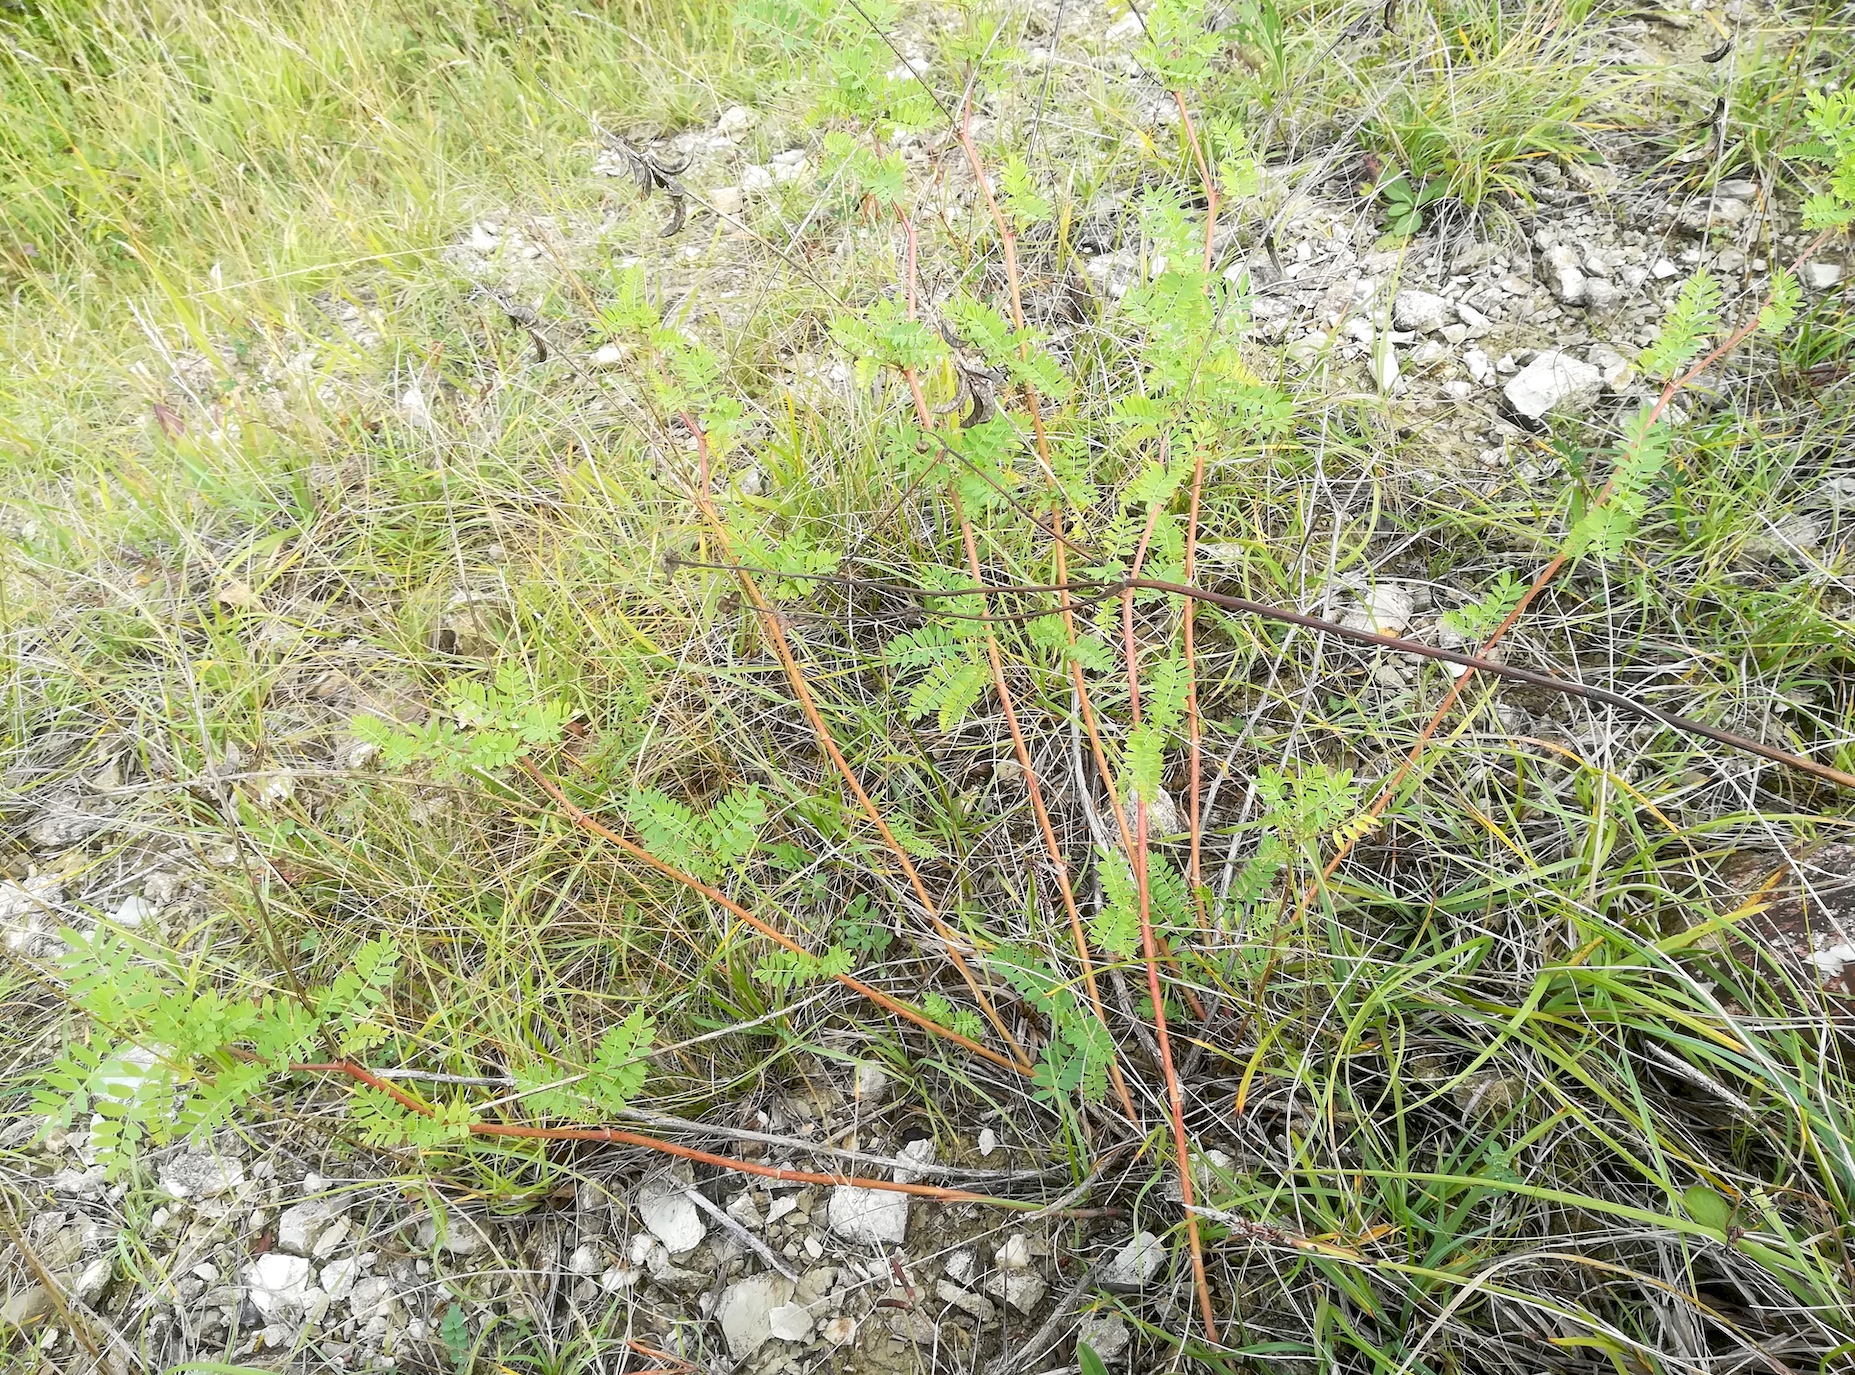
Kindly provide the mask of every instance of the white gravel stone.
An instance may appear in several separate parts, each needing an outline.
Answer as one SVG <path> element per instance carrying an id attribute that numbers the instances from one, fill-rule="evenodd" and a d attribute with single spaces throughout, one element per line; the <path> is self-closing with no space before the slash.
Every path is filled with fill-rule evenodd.
<path id="1" fill-rule="evenodd" d="M 257 1258 L 249 1268 L 246 1275 L 252 1302 L 266 1319 L 287 1322 L 300 1318 L 306 1305 L 311 1287 L 312 1265 L 306 1258 L 271 1251 Z"/>
<path id="2" fill-rule="evenodd" d="M 1598 344 L 1588 350 L 1586 356 L 1588 362 L 1598 369 L 1605 388 L 1614 391 L 1623 387 L 1632 379 L 1634 372 L 1633 364 L 1621 353 L 1608 345 Z"/>
<path id="3" fill-rule="evenodd" d="M 347 1248 L 351 1227 L 349 1220 L 345 1215 L 336 1218 L 313 1243 L 309 1253 L 312 1258 L 318 1261 L 328 1261 Z"/>
<path id="4" fill-rule="evenodd" d="M 1102 36 L 1108 44 L 1121 44 L 1139 41 L 1142 36 L 1143 30 L 1139 15 L 1131 11 L 1108 27 Z"/>
<path id="5" fill-rule="evenodd" d="M 772 1312 L 789 1304 L 793 1289 L 793 1282 L 775 1273 L 761 1273 L 736 1282 L 725 1289 L 716 1307 L 715 1314 L 730 1352 L 737 1359 L 750 1356 L 772 1337 Z"/>
<path id="6" fill-rule="evenodd" d="M 881 1065 L 868 1061 L 861 1061 L 856 1064 L 853 1082 L 853 1094 L 859 1105 L 868 1108 L 879 1104 L 886 1098 L 890 1085 L 890 1077 Z"/>
<path id="7" fill-rule="evenodd" d="M 1078 1333 L 1078 1342 L 1087 1345 L 1106 1363 L 1112 1363 L 1126 1353 L 1131 1343 L 1131 1337 L 1125 1320 L 1118 1312 L 1101 1315 L 1088 1315 L 1082 1319 Z"/>
<path id="8" fill-rule="evenodd" d="M 1798 271 L 1798 276 L 1803 285 L 1814 291 L 1828 291 L 1837 285 L 1843 278 L 1843 268 L 1838 264 L 1814 261 L 1804 264 Z"/>
<path id="9" fill-rule="evenodd" d="M 665 1250 L 674 1255 L 689 1251 L 702 1242 L 708 1229 L 697 1207 L 685 1194 L 686 1186 L 671 1176 L 657 1175 L 646 1180 L 640 1188 L 637 1203 L 638 1214 L 645 1227 L 662 1242 Z"/>
<path id="10" fill-rule="evenodd" d="M 1453 308 L 1446 298 L 1430 292 L 1414 289 L 1399 291 L 1393 301 L 1393 323 L 1401 329 L 1429 332 L 1441 329 L 1450 319 Z"/>
<path id="11" fill-rule="evenodd" d="M 364 1324 L 376 1319 L 384 1320 L 388 1310 L 397 1298 L 397 1292 L 391 1280 L 383 1277 L 366 1277 L 355 1282 L 348 1296 L 349 1305 L 355 1319 Z"/>
<path id="12" fill-rule="evenodd" d="M 73 1285 L 73 1293 L 84 1304 L 93 1304 L 102 1296 L 112 1277 L 112 1264 L 110 1258 L 106 1256 L 92 1260 L 82 1271 Z"/>
<path id="13" fill-rule="evenodd" d="M 1492 331 L 1493 323 L 1490 317 L 1474 307 L 1464 302 L 1455 302 L 1455 310 L 1458 320 L 1468 329 L 1468 338 L 1480 338 Z"/>
<path id="14" fill-rule="evenodd" d="M 743 1190 L 730 1200 L 725 1210 L 728 1217 L 750 1231 L 758 1231 L 765 1227 L 765 1219 L 756 1200 L 751 1191 Z"/>
<path id="15" fill-rule="evenodd" d="M 1382 582 L 1366 590 L 1341 616 L 1341 623 L 1355 629 L 1362 629 L 1385 635 L 1400 635 L 1409 624 L 1414 608 L 1414 599 L 1407 589 L 1395 582 Z"/>
<path id="16" fill-rule="evenodd" d="M 1509 406 L 1519 415 L 1536 420 L 1554 411 L 1575 412 L 1586 408 L 1597 398 L 1603 379 L 1597 368 L 1562 350 L 1546 350 L 1506 383 L 1503 392 Z"/>
<path id="17" fill-rule="evenodd" d="M 9 1295 L 0 1306 L 0 1324 L 8 1328 L 27 1328 L 53 1313 L 55 1309 L 49 1293 L 42 1285 L 34 1284 L 23 1287 Z"/>
<path id="18" fill-rule="evenodd" d="M 157 1172 L 158 1183 L 172 1196 L 180 1200 L 216 1198 L 235 1192 L 246 1180 L 245 1167 L 238 1161 L 189 1151 L 171 1157 L 160 1165 Z"/>
<path id="19" fill-rule="evenodd" d="M 1551 290 L 1558 299 L 1568 304 L 1577 304 L 1585 301 L 1587 294 L 1587 280 L 1582 269 L 1583 255 L 1578 249 L 1570 245 L 1558 245 L 1544 254 Z"/>
<path id="20" fill-rule="evenodd" d="M 415 1235 L 416 1244 L 422 1249 L 428 1249 L 439 1244 L 446 1254 L 462 1257 L 478 1254 L 487 1248 L 487 1242 L 476 1223 L 461 1214 L 440 1209 L 423 1217 L 418 1224 Z"/>
<path id="21" fill-rule="evenodd" d="M 287 1209 L 278 1217 L 276 1239 L 277 1249 L 288 1254 L 300 1256 L 310 1256 L 321 1236 L 342 1216 L 342 1210 L 327 1200 L 309 1199 Z"/>
<path id="22" fill-rule="evenodd" d="M 996 1274 L 987 1280 L 985 1286 L 986 1292 L 1024 1315 L 1034 1311 L 1047 1292 L 1047 1283 L 1034 1272 L 1026 1270 L 1011 1270 Z"/>
<path id="23" fill-rule="evenodd" d="M 932 1165 L 936 1157 L 936 1143 L 930 1138 L 922 1138 L 904 1145 L 899 1152 L 900 1159 L 922 1166 Z M 918 1169 L 897 1168 L 893 1174 L 898 1183 L 915 1183 L 922 1177 L 923 1171 Z"/>
<path id="24" fill-rule="evenodd" d="M 769 160 L 768 169 L 775 183 L 784 184 L 801 180 L 810 171 L 810 162 L 805 149 L 796 148 L 775 155 Z"/>
<path id="25" fill-rule="evenodd" d="M 716 132 L 724 137 L 735 138 L 753 128 L 758 122 L 758 114 L 745 106 L 735 105 L 724 111 L 717 120 Z"/>
<path id="26" fill-rule="evenodd" d="M 362 1266 L 358 1256 L 348 1256 L 334 1261 L 323 1267 L 319 1277 L 320 1287 L 332 1300 L 339 1301 L 347 1298 L 360 1277 Z"/>
<path id="27" fill-rule="evenodd" d="M 996 1323 L 998 1314 L 996 1305 L 984 1296 L 968 1291 L 946 1280 L 937 1282 L 936 1294 L 944 1302 L 968 1314 L 984 1324 Z"/>
<path id="28" fill-rule="evenodd" d="M 407 422 L 419 427 L 425 427 L 431 425 L 432 417 L 427 399 L 423 391 L 416 383 L 404 390 L 400 398 L 400 408 Z"/>
<path id="29" fill-rule="evenodd" d="M 63 898 L 63 878 L 53 875 L 37 875 L 20 883 L 10 882 L 0 883 L 0 938 L 7 949 L 33 956 L 48 955 L 56 949 L 57 939 L 52 933 L 62 921 L 53 906 Z"/>
<path id="30" fill-rule="evenodd" d="M 768 1316 L 768 1324 L 771 1336 L 779 1340 L 799 1342 L 809 1339 L 813 1329 L 813 1319 L 809 1310 L 802 1305 L 789 1303 L 772 1309 Z"/>
<path id="31" fill-rule="evenodd" d="M 1100 1283 L 1111 1290 L 1130 1291 L 1141 1289 L 1157 1275 L 1166 1260 L 1166 1248 L 1159 1236 L 1143 1230 L 1137 1234 L 1110 1258 L 1100 1273 Z"/>
<path id="32" fill-rule="evenodd" d="M 826 1208 L 830 1228 L 845 1240 L 866 1245 L 899 1245 L 905 1241 L 909 1212 L 909 1197 L 901 1193 L 841 1185 L 833 1188 Z"/>
<path id="33" fill-rule="evenodd" d="M 739 188 L 744 195 L 763 194 L 772 190 L 775 183 L 774 175 L 767 166 L 756 164 L 749 164 L 742 169 Z"/>
<path id="34" fill-rule="evenodd" d="M 140 926 L 156 914 L 156 905 L 144 896 L 137 894 L 126 897 L 111 914 L 111 920 L 118 925 L 134 928 Z"/>
<path id="35" fill-rule="evenodd" d="M 64 879 L 60 875 L 40 874 L 19 882 L 9 881 L 0 884 L 0 921 L 10 922 L 20 917 L 39 912 L 60 902 L 63 897 Z"/>

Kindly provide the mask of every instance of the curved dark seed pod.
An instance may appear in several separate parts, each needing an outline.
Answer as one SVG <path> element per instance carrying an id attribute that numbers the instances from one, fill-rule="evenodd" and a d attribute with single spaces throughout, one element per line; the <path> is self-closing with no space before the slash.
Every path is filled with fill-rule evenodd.
<path id="1" fill-rule="evenodd" d="M 659 237 L 664 238 L 672 237 L 681 231 L 684 226 L 686 217 L 686 201 L 680 196 L 674 196 L 671 202 L 673 210 L 671 219 L 660 232 Z"/>

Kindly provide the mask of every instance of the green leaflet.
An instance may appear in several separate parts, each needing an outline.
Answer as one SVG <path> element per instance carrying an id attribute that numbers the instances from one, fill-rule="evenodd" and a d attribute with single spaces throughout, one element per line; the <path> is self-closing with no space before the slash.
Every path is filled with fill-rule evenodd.
<path id="1" fill-rule="evenodd" d="M 595 1120 L 616 1114 L 641 1090 L 647 1074 L 646 1060 L 654 1030 L 654 1023 L 641 1006 L 603 1033 L 589 1064 L 579 1074 L 550 1062 L 525 1065 L 515 1070 L 516 1089 L 528 1113 L 537 1117 L 576 1120 Z"/>
<path id="2" fill-rule="evenodd" d="M 679 865 L 695 876 L 712 882 L 750 856 L 757 847 L 759 830 L 765 823 L 767 814 L 763 792 L 751 784 L 726 794 L 705 815 L 655 789 L 637 789 L 627 801 L 626 817 L 646 849 Z"/>
<path id="3" fill-rule="evenodd" d="M 1606 561 L 1618 557 L 1634 534 L 1648 506 L 1650 488 L 1667 464 L 1670 438 L 1667 424 L 1650 420 L 1650 408 L 1645 406 L 1630 420 L 1611 479 L 1611 495 L 1601 504 L 1589 507 L 1567 536 L 1565 555 L 1573 559 L 1589 554 Z"/>
<path id="4" fill-rule="evenodd" d="M 90 1019 L 94 1028 L 84 1041 L 74 1042 L 41 1075 L 34 1109 L 64 1128 L 93 1113 L 101 1119 L 92 1140 L 100 1161 L 114 1173 L 130 1162 L 141 1142 L 200 1136 L 225 1122 L 261 1092 L 269 1080 L 332 1041 L 341 1055 L 354 1054 L 383 1040 L 389 1031 L 386 1000 L 398 969 L 399 949 L 386 937 L 363 942 L 350 966 L 327 988 L 308 990 L 308 1004 L 273 994 L 256 999 L 230 997 L 188 965 L 180 965 L 103 927 L 87 935 L 65 931 L 66 950 L 60 959 L 73 1007 Z"/>
<path id="5" fill-rule="evenodd" d="M 1656 342 L 1643 352 L 1638 363 L 1647 375 L 1665 379 L 1673 376 L 1698 355 L 1708 336 L 1718 329 L 1722 294 L 1717 280 L 1704 269 L 1695 272 L 1683 285 L 1662 323 Z"/>

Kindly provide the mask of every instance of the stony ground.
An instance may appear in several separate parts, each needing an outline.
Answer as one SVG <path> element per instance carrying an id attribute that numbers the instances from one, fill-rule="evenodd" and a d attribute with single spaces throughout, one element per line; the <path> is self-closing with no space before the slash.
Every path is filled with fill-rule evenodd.
<path id="1" fill-rule="evenodd" d="M 522 1326 L 568 1370 L 574 1353 L 626 1349 L 665 1372 L 1048 1370 L 1072 1364 L 1076 1330 L 1112 1365 L 1129 1349 L 1130 1323 L 1103 1296 L 1163 1326 L 1191 1305 L 1190 1279 L 1134 1216 L 1077 1221 L 912 1202 L 901 1195 L 771 1183 L 589 1147 L 577 1187 L 514 1216 L 414 1185 L 412 1163 L 376 1157 L 290 1127 L 287 1113 L 266 1130 L 153 1154 L 141 1179 L 108 1182 L 80 1131 L 44 1133 L 39 1118 L 15 1116 L 3 1138 L 15 1241 L 4 1320 L 62 1329 L 38 1354 L 50 1366 L 135 1370 L 208 1356 L 269 1367 L 288 1358 L 317 1369 L 460 1369 L 475 1344 Z M 1651 395 L 1631 369 L 1685 279 L 1705 265 L 1727 284 L 1729 319 L 1763 297 L 1771 268 L 1803 246 L 1793 218 L 1750 180 L 1685 197 L 1620 141 L 1609 161 L 1567 168 L 1542 159 L 1527 171 L 1533 201 L 1435 225 L 1403 246 L 1383 248 L 1379 213 L 1345 184 L 1351 170 L 1313 163 L 1271 169 L 1254 202 L 1231 216 L 1221 242 L 1227 277 L 1249 280 L 1258 358 L 1281 356 L 1303 397 L 1345 392 L 1385 397 L 1417 491 L 1552 483 L 1561 461 L 1539 438 L 1546 417 L 1609 414 Z M 182 930 L 211 898 L 210 868 L 242 861 L 152 836 L 107 872 L 81 862 L 113 824 L 122 778 L 103 772 L 76 780 L 66 796 L 39 795 L 15 828 L 30 856 L 0 889 L 8 949 L 43 954 L 58 927 L 95 919 Z M 1018 1192 L 1043 1156 L 984 1120 L 936 1133 L 877 1067 L 818 1062 L 814 1077 L 708 1128 L 751 1159 L 806 1165 L 784 1142 L 829 1143 L 869 1172 Z M 818 149 L 742 106 L 658 150 L 687 163 L 688 225 L 654 249 L 667 281 L 700 274 L 726 308 L 755 309 L 752 263 L 765 241 L 743 218 L 770 198 L 800 213 L 819 176 Z M 615 192 L 608 214 L 581 220 L 511 208 L 459 228 L 448 264 L 509 301 L 533 295 L 538 282 L 666 212 Z M 354 711 L 391 700 L 391 677 L 360 661 L 303 685 L 300 710 L 326 732 L 328 756 L 303 767 L 360 767 L 366 753 L 336 728 Z M 1855 474 L 1833 480 L 1799 516 L 1765 533 L 1767 558 L 1821 568 L 1852 538 Z M 1126 84 L 1155 124 L 1172 111 L 1121 60 L 1133 34 L 1107 11 L 1069 6 L 1061 61 Z M 1083 276 L 1031 294 L 1061 348 L 1064 291 L 1119 296 L 1151 264 L 1109 224 L 1090 240 Z M 1687 11 L 1614 23 L 1602 36 L 1608 62 L 1691 47 L 1741 14 L 1695 0 Z M 1334 609 L 1383 632 L 1447 639 L 1435 613 L 1452 594 L 1416 579 L 1390 580 Z M 850 389 L 849 368 L 824 347 L 788 360 L 791 386 Z M 1840 978 L 1854 932 L 1818 933 L 1809 952 L 1825 981 Z M 1801 271 L 1810 293 L 1844 291 L 1848 264 L 1832 250 Z M 391 400 L 412 421 L 436 401 L 412 378 Z M 1739 381 L 1725 373 L 1681 403 L 1705 408 Z M 469 637 L 473 609 L 467 596 L 446 613 L 452 634 Z M 912 164 L 930 166 L 947 148 L 928 140 L 907 147 Z M 588 348 L 574 362 L 594 374 L 618 359 Z M 587 178 L 625 175 L 620 160 L 591 159 Z M 364 335 L 364 311 L 333 324 Z M 280 770 L 272 787 L 316 786 Z M 176 404 L 191 395 L 179 359 Z"/>

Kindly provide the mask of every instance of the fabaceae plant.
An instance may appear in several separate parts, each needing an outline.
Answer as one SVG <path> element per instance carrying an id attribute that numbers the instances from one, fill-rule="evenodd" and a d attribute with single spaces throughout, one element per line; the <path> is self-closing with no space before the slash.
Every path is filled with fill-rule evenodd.
<path id="1" fill-rule="evenodd" d="M 1668 809 L 1621 769 L 1580 761 L 1577 793 L 1512 743 L 1511 782 L 1412 802 L 1404 782 L 1471 675 L 1506 668 L 1532 691 L 1629 706 L 1619 694 L 1486 658 L 1559 569 L 1621 570 L 1644 535 L 1683 442 L 1669 400 L 1755 330 L 1780 341 L 1803 305 L 1795 275 L 1779 268 L 1757 317 L 1729 330 L 1719 282 L 1697 272 L 1638 366 L 1664 389 L 1583 465 L 1607 479 L 1542 502 L 1527 539 L 1558 554 L 1531 583 L 1502 570 L 1442 617 L 1448 634 L 1484 647 L 1460 678 L 1397 770 L 1374 767 L 1381 739 L 1409 740 L 1393 696 L 1425 687 L 1303 649 L 1351 642 L 1384 656 L 1429 650 L 1270 603 L 1303 595 L 1298 561 L 1311 545 L 1354 538 L 1337 513 L 1322 527 L 1333 473 L 1299 467 L 1309 406 L 1255 348 L 1243 275 L 1227 272 L 1218 216 L 1257 188 L 1257 162 L 1240 121 L 1193 122 L 1186 96 L 1251 47 L 1278 71 L 1289 60 L 1282 15 L 1250 5 L 1217 32 L 1200 6 L 1168 2 L 1145 12 L 1144 69 L 1178 98 L 1177 147 L 1145 146 L 1125 233 L 1139 264 L 1123 296 L 1064 307 L 1058 291 L 1074 191 L 1006 120 L 974 132 L 1012 46 L 976 11 L 937 52 L 935 75 L 901 74 L 889 38 L 828 5 L 753 5 L 764 43 L 825 39 L 820 220 L 878 245 L 803 323 L 807 345 L 846 356 L 852 385 L 822 420 L 757 377 L 750 330 L 725 345 L 643 265 L 590 276 L 551 309 L 625 360 L 572 396 L 624 425 L 573 433 L 548 455 L 544 521 L 596 491 L 651 534 L 634 567 L 601 548 L 555 620 L 525 599 L 493 665 L 445 664 L 418 726 L 362 713 L 352 726 L 378 763 L 357 794 L 461 797 L 497 818 L 472 844 L 534 864 L 515 887 L 567 908 L 587 889 L 637 898 L 696 963 L 705 1040 L 768 1026 L 753 1063 L 806 1044 L 799 991 L 884 1047 L 982 1098 L 1020 1092 L 1092 1168 L 1118 1136 L 1173 1174 L 1204 1327 L 1187 1356 L 1252 1341 L 1219 1325 L 1251 1247 L 1292 1271 L 1282 1292 L 1318 1291 L 1323 1317 L 1298 1347 L 1427 1369 L 1425 1327 L 1490 1296 L 1525 1306 L 1508 1272 L 1550 1234 L 1595 1272 L 1634 1274 L 1636 1235 L 1687 1247 L 1825 1312 L 1846 1299 L 1832 1214 L 1849 1189 L 1845 1122 L 1814 1076 L 1834 1071 L 1769 1054 L 1689 969 L 1700 939 L 1634 910 Z M 642 1099 L 659 1029 L 678 1013 L 624 996 L 540 1037 L 474 1045 L 492 1075 L 418 1094 L 371 1068 L 415 1059 L 418 942 L 376 939 L 327 984 L 293 986 L 290 947 L 263 933 L 277 971 L 255 992 L 215 961 L 109 931 L 72 936 L 58 975 L 87 1028 L 46 1076 L 43 1108 L 65 1124 L 96 1114 L 93 1142 L 117 1166 L 141 1139 L 204 1133 L 270 1102 L 287 1075 L 342 1075 L 355 1086 L 350 1122 L 366 1143 L 451 1154 L 515 1140 L 663 1143 L 610 1125 Z M 1754 1102 L 1796 1128 L 1792 1182 L 1766 1190 L 1657 1135 L 1652 1074 L 1686 1065 L 1718 1103 Z M 1826 231 L 1849 222 L 1848 102 L 1814 101 L 1809 156 L 1834 164 L 1809 220 Z M 297 849 L 377 883 L 393 862 L 244 810 L 239 824 L 282 869 Z M 769 496 L 728 480 L 742 461 L 826 456 Z M 1308 746 L 1267 754 L 1253 723 L 1286 701 Z M 700 625 L 686 646 L 665 645 L 631 598 Z M 1652 833 L 1616 883 L 1603 850 L 1639 828 Z M 581 625 L 618 626 L 571 683 Z M 1225 1133 L 1251 1154 L 1214 1168 L 1196 1143 Z M 1606 1330 L 1588 1340 L 1623 1369 L 1638 1349 Z M 650 459 L 620 473 L 601 445 L 635 441 Z M 904 156 L 896 136 L 940 138 L 936 160 Z M 1366 448 L 1382 431 L 1346 421 L 1334 443 Z M 1405 868 L 1412 832 L 1446 858 Z M 1415 190 L 1394 228 L 1415 233 L 1425 192 Z M 1526 829 L 1543 814 L 1565 826 L 1539 846 Z M 666 1062 L 684 1097 L 715 1091 Z M 1550 1157 L 1572 1177 L 1540 1182 L 1533 1163 Z M 1650 706 L 1656 739 L 1686 723 Z M 1593 1331 L 1599 1298 L 1563 1321 Z M 652 979 L 683 972 L 652 947 Z M 1278 476 L 1307 507 L 1267 494 Z M 845 1179 L 763 1165 L 778 1178 Z"/>

